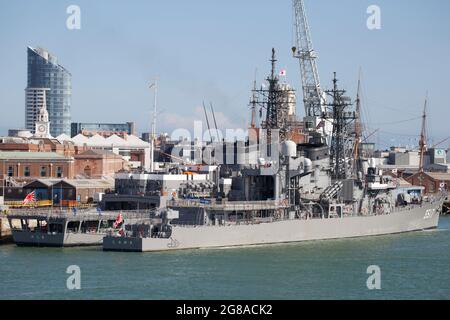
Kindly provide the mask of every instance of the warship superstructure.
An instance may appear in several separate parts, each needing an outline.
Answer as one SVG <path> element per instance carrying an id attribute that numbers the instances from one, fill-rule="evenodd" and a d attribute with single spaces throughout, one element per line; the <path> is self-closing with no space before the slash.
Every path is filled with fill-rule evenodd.
<path id="1" fill-rule="evenodd" d="M 121 251 L 154 251 L 267 244 L 380 235 L 436 228 L 443 200 L 439 197 L 425 197 L 421 186 L 402 187 L 395 178 L 383 173 L 372 158 L 365 158 L 361 151 L 358 114 L 344 90 L 339 89 L 335 73 L 332 89 L 323 92 L 329 98 L 320 100 L 319 114 L 312 112 L 301 121 L 297 119 L 290 104 L 295 102 L 292 87 L 281 82 L 277 74 L 275 50 L 272 50 L 271 71 L 264 88 L 255 89 L 251 104 L 253 109 L 258 105 L 265 114 L 259 127 L 252 124 L 246 141 L 232 143 L 230 148 L 223 142 L 210 142 L 203 146 L 201 163 L 194 166 L 179 164 L 180 173 L 159 173 L 166 177 L 160 180 L 175 181 L 179 175 L 183 176 L 182 181 L 171 189 L 166 189 L 160 194 L 171 194 L 170 198 L 159 212 L 138 224 L 125 224 L 124 233 L 104 236 L 102 249 Z M 143 184 L 143 192 L 150 192 L 154 185 L 150 180 Z M 197 176 L 205 180 L 198 184 L 193 183 Z"/>

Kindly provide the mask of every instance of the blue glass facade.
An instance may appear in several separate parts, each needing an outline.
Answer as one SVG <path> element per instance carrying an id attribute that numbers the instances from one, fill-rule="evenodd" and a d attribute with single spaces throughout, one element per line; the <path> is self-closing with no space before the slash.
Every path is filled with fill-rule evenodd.
<path id="1" fill-rule="evenodd" d="M 70 135 L 71 131 L 71 115 L 70 111 L 71 105 L 71 74 L 62 66 L 57 63 L 57 58 L 44 49 L 28 47 L 28 73 L 27 88 L 48 88 L 46 95 L 46 100 L 50 123 L 50 134 L 55 137 L 61 134 L 65 134 Z M 27 129 L 34 130 L 34 126 L 30 128 L 30 124 L 26 123 Z M 29 106 L 26 106 L 26 113 L 31 112 Z"/>

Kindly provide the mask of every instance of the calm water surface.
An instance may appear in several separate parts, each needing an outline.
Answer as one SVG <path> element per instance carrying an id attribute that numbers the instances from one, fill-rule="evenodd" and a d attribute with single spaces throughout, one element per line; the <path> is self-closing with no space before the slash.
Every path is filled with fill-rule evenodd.
<path id="1" fill-rule="evenodd" d="M 160 253 L 124 253 L 104 252 L 99 248 L 20 248 L 13 245 L 0 246 L 0 299 L 450 299 L 450 217 L 443 217 L 437 230 L 368 238 L 307 242 L 294 244 L 225 249 L 210 249 Z M 366 286 L 367 275 L 366 270 L 369 265 L 378 265 L 381 269 L 381 290 L 368 290 Z M 68 265 L 78 265 L 81 270 L 81 290 L 67 290 L 66 285 Z"/>

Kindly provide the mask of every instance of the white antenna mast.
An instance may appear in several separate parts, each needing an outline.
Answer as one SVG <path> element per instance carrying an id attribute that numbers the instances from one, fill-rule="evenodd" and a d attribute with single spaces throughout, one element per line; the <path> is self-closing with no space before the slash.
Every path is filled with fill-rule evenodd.
<path id="1" fill-rule="evenodd" d="M 158 83 L 156 77 L 154 81 L 149 87 L 149 89 L 154 89 L 154 99 L 153 112 L 151 124 L 150 142 L 151 146 L 150 155 L 150 171 L 153 172 L 154 170 L 154 151 L 155 147 L 156 131 L 156 124 L 157 104 L 157 95 Z"/>

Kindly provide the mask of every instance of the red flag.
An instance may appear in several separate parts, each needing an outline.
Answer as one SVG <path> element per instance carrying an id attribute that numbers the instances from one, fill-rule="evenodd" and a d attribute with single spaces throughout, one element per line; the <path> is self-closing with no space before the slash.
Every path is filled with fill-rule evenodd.
<path id="1" fill-rule="evenodd" d="M 35 192 L 35 190 L 33 191 L 27 195 L 23 201 L 23 204 L 28 204 L 36 201 Z"/>
<path id="2" fill-rule="evenodd" d="M 123 220 L 123 216 L 122 213 L 118 213 L 120 214 L 117 216 L 116 220 L 113 225 L 114 228 L 118 228 L 123 222 L 124 218 Z"/>

